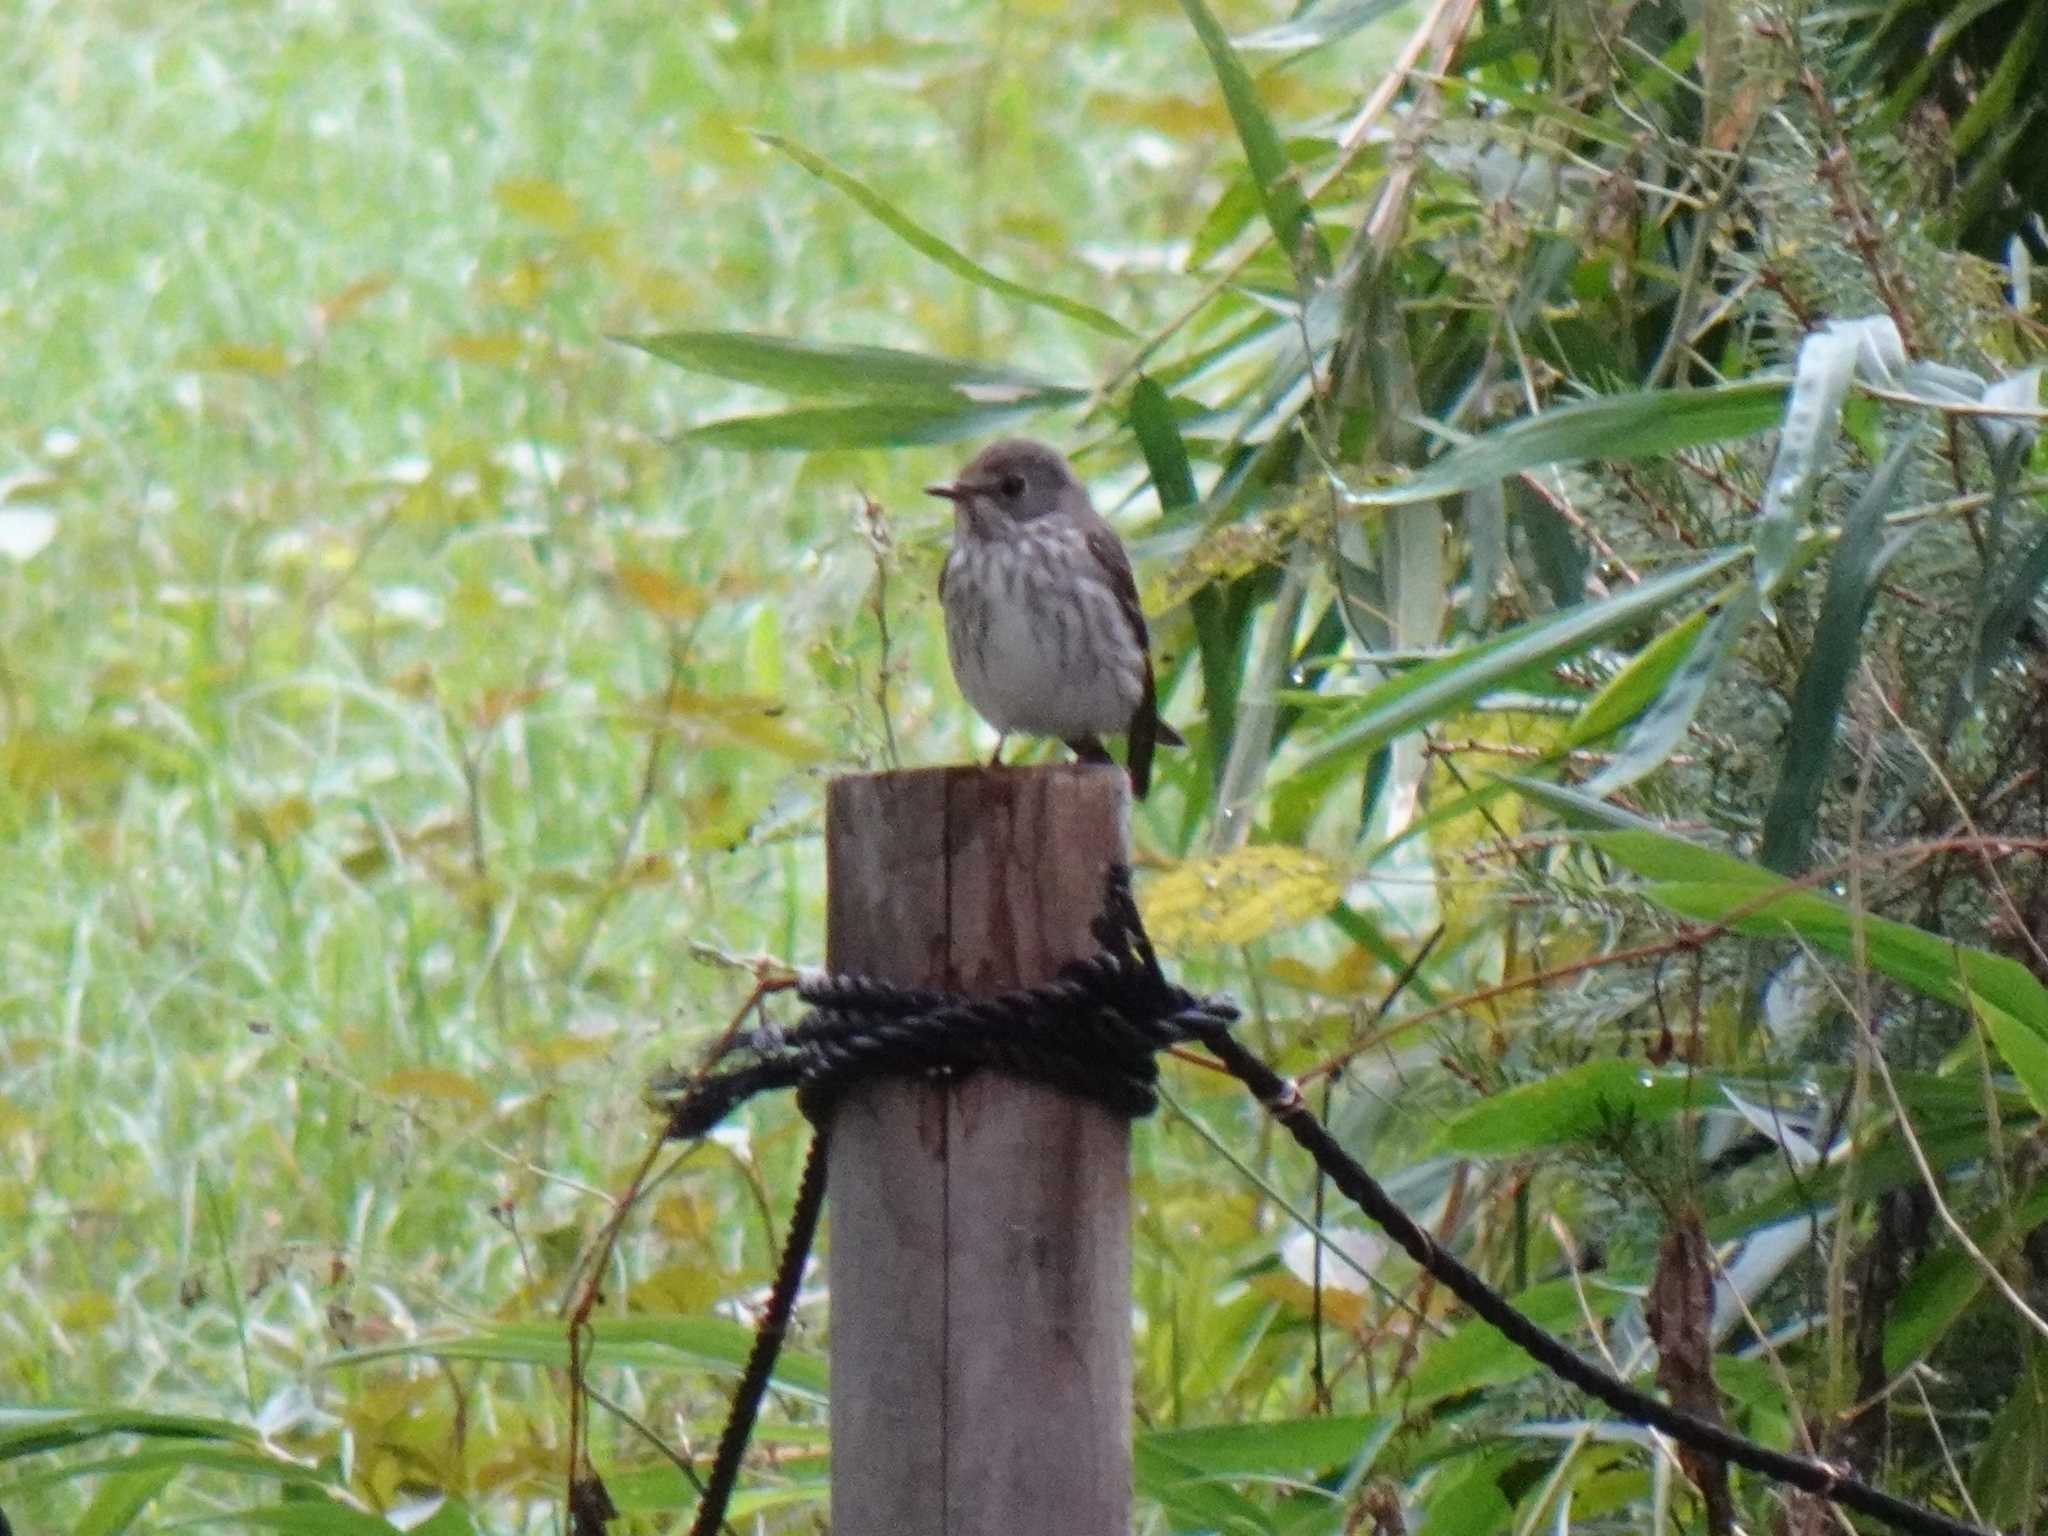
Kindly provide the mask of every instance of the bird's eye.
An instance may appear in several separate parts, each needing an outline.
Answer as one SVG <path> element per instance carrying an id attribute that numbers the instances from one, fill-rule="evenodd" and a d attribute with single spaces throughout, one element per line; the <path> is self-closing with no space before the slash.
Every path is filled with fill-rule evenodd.
<path id="1" fill-rule="evenodd" d="M 1021 495 L 1024 489 L 1024 479 L 1020 474 L 1012 472 L 1003 476 L 998 484 L 999 493 L 1006 498 L 1013 499 Z"/>

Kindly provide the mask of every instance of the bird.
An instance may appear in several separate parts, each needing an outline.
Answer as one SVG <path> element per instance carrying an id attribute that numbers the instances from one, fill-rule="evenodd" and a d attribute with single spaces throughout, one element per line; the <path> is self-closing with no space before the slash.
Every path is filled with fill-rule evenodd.
<path id="1" fill-rule="evenodd" d="M 954 538 L 938 581 L 952 672 L 968 703 L 999 733 L 990 766 L 999 766 L 1004 741 L 1011 733 L 1058 738 L 1084 762 L 1112 762 L 1101 737 L 1120 733 L 1128 736 L 1127 773 L 1137 799 L 1148 793 L 1155 746 L 1186 744 L 1159 715 L 1148 633 L 1128 555 L 1114 529 L 1101 517 L 1065 457 L 1049 445 L 1026 439 L 1005 439 L 987 446 L 952 481 L 925 487 L 954 507 Z"/>

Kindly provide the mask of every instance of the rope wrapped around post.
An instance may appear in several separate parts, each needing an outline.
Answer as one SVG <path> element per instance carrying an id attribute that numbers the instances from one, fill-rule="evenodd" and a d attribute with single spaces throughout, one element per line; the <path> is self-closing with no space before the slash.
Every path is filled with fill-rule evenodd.
<path id="1" fill-rule="evenodd" d="M 1684 1444 L 1920 1536 L 1986 1536 L 1979 1527 L 1886 1494 L 1838 1466 L 1774 1450 L 1632 1387 L 1533 1322 L 1410 1217 L 1316 1119 L 1293 1084 L 1240 1044 L 1230 1030 L 1241 1014 L 1229 999 L 1192 993 L 1167 979 L 1142 925 L 1125 865 L 1110 870 L 1102 909 L 1091 925 L 1100 950 L 1042 986 L 979 999 L 819 972 L 802 977 L 796 991 L 812 1011 L 791 1029 L 760 1028 L 737 1039 L 728 1053 L 750 1059 L 669 1084 L 667 1139 L 700 1137 L 746 1099 L 760 1092 L 791 1087 L 823 1138 L 836 1094 L 851 1083 L 882 1075 L 964 1073 L 988 1068 L 1041 1082 L 1136 1119 L 1157 1107 L 1158 1051 L 1190 1042 L 1204 1047 L 1276 1118 L 1337 1188 L 1379 1226 L 1424 1270 L 1544 1367 L 1633 1422 L 1657 1429 Z M 822 1159 L 815 1147 L 792 1235 L 714 1467 L 692 1534 L 706 1536 L 717 1528 L 790 1311 L 823 1194 Z"/>

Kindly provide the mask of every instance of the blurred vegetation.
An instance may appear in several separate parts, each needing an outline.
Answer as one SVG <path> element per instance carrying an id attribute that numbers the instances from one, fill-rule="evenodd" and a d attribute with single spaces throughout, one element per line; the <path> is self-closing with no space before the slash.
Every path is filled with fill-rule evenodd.
<path id="1" fill-rule="evenodd" d="M 821 954 L 820 800 L 829 773 L 966 756 L 986 743 L 948 681 L 931 590 L 948 523 L 916 490 L 996 432 L 1025 428 L 1070 446 L 1136 551 L 1161 654 L 1164 709 L 1188 736 L 1137 819 L 1144 900 L 1182 972 L 1244 998 L 1249 1041 L 1303 1080 L 1347 1143 L 1450 1245 L 1579 1347 L 1738 1426 L 1965 1517 L 2030 1529 L 2048 1512 L 2048 781 L 2048 472 L 2039 443 L 2042 7 L 1972 3 L 1790 9 L 1460 1 L 952 6 L 377 3 L 349 8 L 33 6 L 0 39 L 16 88 L 0 108 L 0 828 L 0 1503 L 17 1530 L 108 1533 L 198 1519 L 277 1531 L 559 1531 L 568 1416 L 560 1308 L 654 1125 L 637 1086 L 723 1028 L 761 961 Z M 1170 1066 L 1171 1107 L 1138 1133 L 1138 1517 L 1148 1531 L 1822 1528 L 1823 1512 L 1596 1416 L 1385 1251 L 1212 1075 Z M 666 1163 L 612 1257 L 598 1330 L 594 1453 L 626 1532 L 679 1529 L 768 1273 L 804 1137 L 789 1106 L 761 1104 Z M 827 1475 L 820 1294 L 807 1300 L 734 1515 L 817 1529 Z M 1705 1251 L 1714 1292 L 1683 1300 L 1677 1276 Z"/>

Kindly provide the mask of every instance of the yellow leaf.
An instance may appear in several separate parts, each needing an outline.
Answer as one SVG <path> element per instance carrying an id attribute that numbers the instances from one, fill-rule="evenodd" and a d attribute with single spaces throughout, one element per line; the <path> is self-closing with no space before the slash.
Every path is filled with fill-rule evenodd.
<path id="1" fill-rule="evenodd" d="M 1258 1273 L 1248 1281 L 1250 1288 L 1286 1306 L 1300 1317 L 1312 1316 L 1316 1304 L 1313 1289 L 1282 1268 Z M 1322 1299 L 1322 1314 L 1332 1325 L 1346 1329 L 1356 1329 L 1365 1321 L 1364 1298 L 1355 1293 L 1325 1284 Z M 1339 1265 L 1342 1261 L 1330 1260 L 1331 1266 Z"/>
<path id="2" fill-rule="evenodd" d="M 289 360 L 283 348 L 273 344 L 251 344 L 226 343 L 187 355 L 187 366 L 208 371 L 236 372 L 275 377 L 287 371 Z"/>
<path id="3" fill-rule="evenodd" d="M 67 1298 L 55 1307 L 57 1319 L 66 1329 L 74 1331 L 90 1331 L 102 1328 L 113 1322 L 117 1314 L 114 1300 L 104 1292 L 82 1292 Z"/>
<path id="4" fill-rule="evenodd" d="M 565 234 L 575 229 L 581 220 L 581 211 L 571 194 L 558 183 L 542 178 L 508 178 L 497 183 L 493 190 L 493 198 L 502 209 L 558 234 Z"/>
<path id="5" fill-rule="evenodd" d="M 464 1074 L 443 1068 L 410 1068 L 389 1074 L 376 1084 L 376 1091 L 387 1096 L 456 1103 L 480 1110 L 490 1104 L 489 1096 L 475 1080 Z"/>
<path id="6" fill-rule="evenodd" d="M 623 591 L 650 611 L 665 619 L 686 621 L 702 614 L 707 603 L 701 589 L 678 582 L 652 567 L 629 562 L 616 568 L 615 578 Z"/>
<path id="7" fill-rule="evenodd" d="M 533 308 L 547 287 L 551 274 L 550 264 L 542 260 L 530 259 L 519 262 L 506 272 L 478 278 L 476 285 L 481 299 L 520 309 Z"/>
<path id="8" fill-rule="evenodd" d="M 628 1305 L 631 1312 L 694 1315 L 706 1312 L 726 1294 L 726 1282 L 716 1270 L 700 1265 L 678 1264 L 661 1268 L 635 1282 L 629 1294 Z"/>
<path id="9" fill-rule="evenodd" d="M 313 823 L 316 814 L 310 800 L 301 795 L 291 795 L 266 805 L 243 805 L 236 813 L 237 826 L 242 835 L 271 846 L 289 842 Z"/>
<path id="10" fill-rule="evenodd" d="M 493 333 L 489 334 L 462 334 L 451 336 L 442 343 L 440 350 L 443 355 L 457 361 L 485 366 L 511 368 L 519 362 L 522 350 L 522 339 L 515 334 Z"/>
<path id="11" fill-rule="evenodd" d="M 1161 944 L 1174 948 L 1219 944 L 1243 944 L 1328 911 L 1340 898 L 1342 885 L 1329 862 L 1305 851 L 1284 846 L 1250 846 L 1217 856 L 1190 861 L 1147 883 L 1140 899 L 1148 929 Z"/>
<path id="12" fill-rule="evenodd" d="M 610 1047 L 604 1039 L 577 1035 L 557 1034 L 539 1041 L 523 1043 L 515 1047 L 517 1055 L 528 1069 L 538 1074 L 549 1074 L 581 1061 L 604 1054 Z"/>
<path id="13" fill-rule="evenodd" d="M 356 280 L 320 301 L 315 307 L 314 316 L 317 329 L 324 334 L 349 319 L 366 304 L 391 286 L 392 278 L 388 273 L 377 273 Z"/>

